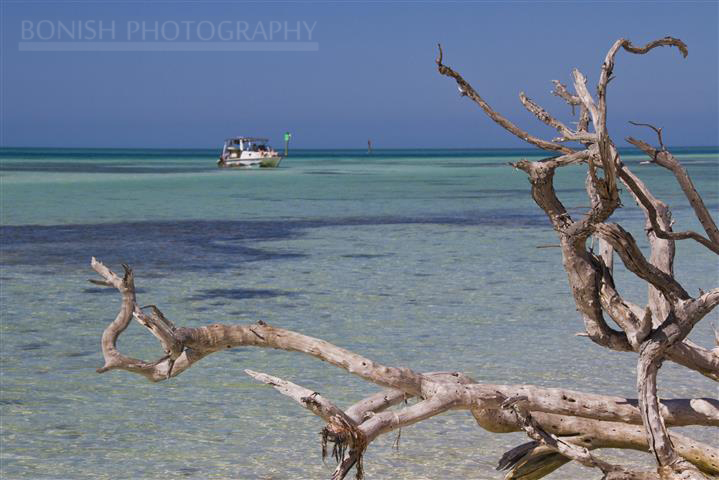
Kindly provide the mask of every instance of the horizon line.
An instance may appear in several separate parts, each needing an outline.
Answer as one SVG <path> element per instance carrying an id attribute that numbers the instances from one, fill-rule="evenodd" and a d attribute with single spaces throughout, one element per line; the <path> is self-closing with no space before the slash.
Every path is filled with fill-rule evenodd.
<path id="1" fill-rule="evenodd" d="M 81 149 L 94 150 L 170 150 L 174 151 L 181 150 L 219 150 L 222 148 L 216 147 L 177 147 L 161 146 L 157 147 L 135 146 L 125 146 L 121 147 L 113 146 L 0 146 L 0 150 L 9 149 L 49 149 L 76 150 Z M 519 150 L 543 152 L 546 151 L 536 147 L 529 146 L 519 147 L 419 147 L 406 146 L 404 147 L 372 147 L 372 151 L 401 150 Z M 292 151 L 340 150 L 355 150 L 366 151 L 367 147 L 297 147 L 289 149 Z M 714 148 L 719 149 L 719 144 L 713 145 L 675 145 L 667 146 L 668 149 L 695 148 Z M 629 143 L 624 146 L 618 147 L 624 149 L 640 150 Z"/>

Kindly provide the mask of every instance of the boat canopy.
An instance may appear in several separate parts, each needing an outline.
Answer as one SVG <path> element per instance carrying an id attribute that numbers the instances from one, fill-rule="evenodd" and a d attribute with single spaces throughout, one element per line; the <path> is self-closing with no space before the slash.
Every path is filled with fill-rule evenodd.
<path id="1" fill-rule="evenodd" d="M 225 142 L 227 144 L 238 144 L 241 142 L 264 143 L 266 143 L 269 141 L 267 138 L 253 137 L 245 137 L 237 136 L 239 137 L 234 137 L 226 139 Z"/>

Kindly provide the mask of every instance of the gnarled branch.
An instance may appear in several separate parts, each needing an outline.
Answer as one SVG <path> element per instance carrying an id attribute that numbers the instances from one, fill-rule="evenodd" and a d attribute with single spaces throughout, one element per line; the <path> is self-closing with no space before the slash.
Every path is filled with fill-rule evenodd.
<path id="1" fill-rule="evenodd" d="M 678 182 L 709 238 L 708 239 L 694 232 L 690 231 L 683 233 L 683 238 L 692 238 L 716 253 L 719 253 L 719 230 L 710 213 L 697 191 L 686 170 L 674 156 L 665 149 L 658 150 L 646 143 L 629 136 L 626 140 L 633 145 L 644 152 L 652 159 L 650 163 L 655 163 L 671 171 L 675 176 Z"/>

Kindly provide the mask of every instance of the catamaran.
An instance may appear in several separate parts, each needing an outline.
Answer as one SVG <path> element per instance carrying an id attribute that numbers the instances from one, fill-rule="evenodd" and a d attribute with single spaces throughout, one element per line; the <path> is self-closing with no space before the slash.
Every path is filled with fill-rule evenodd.
<path id="1" fill-rule="evenodd" d="M 225 140 L 222 152 L 217 163 L 221 167 L 237 167 L 246 168 L 250 167 L 273 168 L 278 167 L 283 157 L 268 145 L 268 139 L 264 138 L 250 137 L 233 137 Z"/>

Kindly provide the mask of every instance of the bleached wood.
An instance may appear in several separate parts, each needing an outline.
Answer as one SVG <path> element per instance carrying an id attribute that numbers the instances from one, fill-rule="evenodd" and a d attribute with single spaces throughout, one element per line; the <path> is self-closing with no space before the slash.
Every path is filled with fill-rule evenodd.
<path id="1" fill-rule="evenodd" d="M 419 373 L 407 368 L 385 366 L 323 340 L 262 323 L 248 325 L 226 325 L 214 324 L 206 327 L 188 328 L 175 328 L 174 336 L 185 348 L 203 357 L 209 354 L 235 347 L 250 346 L 300 352 L 313 356 L 379 385 L 393 388 L 391 392 L 379 394 L 391 396 L 386 402 L 394 404 L 396 391 L 408 398 L 415 396 L 428 397 L 450 387 L 462 404 L 471 407 L 483 402 L 489 406 L 497 404 L 497 397 L 525 396 L 533 411 L 583 416 L 588 415 L 598 419 L 641 423 L 637 400 L 568 390 L 522 385 L 481 384 L 458 372 L 441 372 Z M 719 425 L 719 402 L 708 399 L 679 399 L 662 402 L 663 414 L 669 423 L 676 426 L 700 424 Z M 93 266 L 98 272 L 109 270 L 95 259 Z M 166 376 L 150 376 L 151 380 L 165 380 Z M 125 365 L 117 364 L 112 368 L 125 369 Z M 355 409 L 368 411 L 364 405 Z M 136 361 L 146 365 L 154 365 L 148 362 Z M 181 371 L 173 371 L 173 376 L 179 375 Z M 262 373 L 264 379 L 272 378 Z"/>
<path id="2" fill-rule="evenodd" d="M 328 422 L 335 416 L 342 416 L 347 422 L 356 423 L 350 418 L 343 411 L 318 393 L 300 386 L 288 381 L 266 374 L 246 369 L 245 373 L 257 380 L 271 386 L 281 393 L 293 399 L 298 403 Z"/>
<path id="3" fill-rule="evenodd" d="M 475 89 L 456 72 L 442 63 L 443 59 L 443 54 L 441 46 L 439 44 L 439 53 L 436 62 L 440 73 L 452 77 L 456 80 L 461 95 L 468 97 L 483 109 L 486 114 L 494 121 L 511 133 L 523 140 L 544 150 L 556 151 L 568 154 L 574 151 L 570 148 L 554 142 L 544 140 L 530 134 L 520 128 L 490 107 L 488 103 L 477 93 Z"/>
<path id="4" fill-rule="evenodd" d="M 673 173 L 694 211 L 709 238 L 708 239 L 692 231 L 677 233 L 662 231 L 657 233 L 676 239 L 692 238 L 716 253 L 719 253 L 719 230 L 686 170 L 681 164 L 671 153 L 664 149 L 658 150 L 643 141 L 628 137 L 626 140 L 649 155 L 653 162 L 669 170 Z"/>
<path id="5" fill-rule="evenodd" d="M 526 96 L 524 92 L 520 92 L 519 97 L 522 104 L 528 111 L 536 116 L 539 120 L 558 131 L 562 136 L 557 138 L 552 141 L 559 143 L 571 141 L 586 143 L 590 143 L 596 141 L 596 135 L 581 131 L 573 131 L 561 122 L 555 118 L 535 102 Z"/>
<path id="6" fill-rule="evenodd" d="M 326 341 L 259 322 L 249 325 L 212 325 L 195 328 L 175 327 L 154 304 L 142 308 L 137 303 L 132 269 L 125 265 L 122 278 L 93 257 L 91 266 L 103 279 L 94 283 L 116 288 L 122 297 L 119 311 L 100 339 L 105 364 L 97 372 L 121 369 L 158 381 L 178 376 L 207 355 L 238 346 L 278 349 L 310 355 L 384 388 L 344 410 L 320 394 L 278 377 L 247 370 L 248 375 L 275 388 L 327 422 L 322 432 L 324 457 L 328 441 L 334 444 L 333 455 L 338 464 L 331 478 L 342 479 L 354 468 L 357 478 L 363 477 L 363 454 L 376 437 L 451 410 L 469 410 L 480 427 L 497 434 L 522 430 L 534 441 L 514 448 L 504 455 L 499 466 L 510 470 L 507 478 L 540 479 L 571 460 L 602 471 L 605 479 L 699 479 L 719 474 L 717 449 L 670 431 L 672 427 L 694 425 L 719 428 L 719 401 L 715 398 L 659 399 L 656 377 L 663 362 L 668 359 L 719 382 L 719 349 L 709 350 L 685 339 L 691 330 L 719 304 L 719 289 L 714 288 L 693 298 L 674 276 L 674 241 L 692 237 L 718 254 L 719 238 L 715 223 L 683 167 L 664 147 L 659 129 L 661 151 L 634 140 L 657 163 L 673 172 L 708 235 L 672 231 L 671 210 L 623 163 L 607 129 L 607 90 L 619 50 L 642 55 L 659 46 L 676 46 L 686 57 L 686 45 L 668 36 L 638 48 L 623 38 L 614 43 L 605 57 L 598 80 L 596 101 L 590 92 L 585 75 L 574 69 L 574 94 L 556 80 L 554 93 L 581 112 L 574 131 L 522 93 L 521 103 L 541 121 L 557 130 L 561 136 L 551 142 L 531 135 L 496 112 L 458 72 L 443 64 L 441 47 L 436 62 L 439 73 L 455 80 L 462 94 L 481 107 L 489 117 L 512 134 L 537 147 L 560 154 L 540 161 L 523 160 L 512 165 L 528 175 L 532 198 L 545 213 L 557 235 L 571 291 L 586 331 L 585 335 L 598 344 L 616 351 L 637 352 L 637 399 L 538 386 L 479 383 L 460 372 L 420 372 L 404 367 L 386 366 Z M 586 168 L 586 187 L 590 208 L 582 215 L 569 215 L 554 187 L 555 170 L 572 165 Z M 152 363 L 122 355 L 116 342 L 133 318 L 157 338 L 165 355 Z M 644 213 L 651 254 L 647 258 L 630 232 L 610 219 L 621 204 L 617 182 L 622 182 Z M 658 469 L 650 472 L 608 463 L 592 452 L 602 448 L 625 448 L 652 452 Z M 648 284 L 648 304 L 642 307 L 626 300 L 613 275 L 615 255 L 627 270 Z M 578 151 L 561 144 L 570 140 L 585 147 Z"/>
<path id="7" fill-rule="evenodd" d="M 559 166 L 544 162 L 520 162 L 514 165 L 529 174 L 533 199 L 545 212 L 559 235 L 564 264 L 579 312 L 583 317 L 588 336 L 596 343 L 617 350 L 634 350 L 639 352 L 637 383 L 643 422 L 646 427 L 647 442 L 657 461 L 660 475 L 681 478 L 700 478 L 698 471 L 679 459 L 674 449 L 659 408 L 655 377 L 663 360 L 667 357 L 718 380 L 716 354 L 684 340 L 695 324 L 717 305 L 717 301 L 712 294 L 692 298 L 673 276 L 674 239 L 693 238 L 719 254 L 719 245 L 693 232 L 671 233 L 671 217 L 668 207 L 653 197 L 644 184 L 624 166 L 607 130 L 607 87 L 612 77 L 615 55 L 622 48 L 630 53 L 643 54 L 659 46 L 675 46 L 686 56 L 686 45 L 678 39 L 665 37 L 638 48 L 624 38 L 615 42 L 607 53 L 599 77 L 596 102 L 589 91 L 586 78 L 577 68 L 573 71 L 575 94 L 571 94 L 564 85 L 555 80 L 555 93 L 573 107 L 579 105 L 588 113 L 594 128 L 595 141 L 585 145 L 593 157 L 588 161 L 587 189 L 592 209 L 582 218 L 576 220 L 570 217 L 553 189 L 553 170 Z M 597 257 L 585 249 L 588 235 L 596 235 L 617 254 L 627 269 L 649 284 L 649 304 L 644 310 L 622 299 L 614 283 L 608 252 L 603 252 Z M 652 250 L 651 259 L 646 259 L 631 234 L 617 224 L 605 223 L 620 204 L 616 182 L 619 176 L 645 212 L 648 226 L 647 232 Z M 632 141 L 655 158 L 661 153 L 665 166 L 674 172 L 707 233 L 717 231 L 714 223 L 686 173 L 664 150 L 658 152 L 642 142 Z M 562 132 L 569 129 L 522 95 L 523 104 L 542 121 Z M 606 312 L 622 329 L 622 333 L 611 329 L 602 316 Z M 439 72 L 457 79 L 459 74 L 440 65 Z"/>

